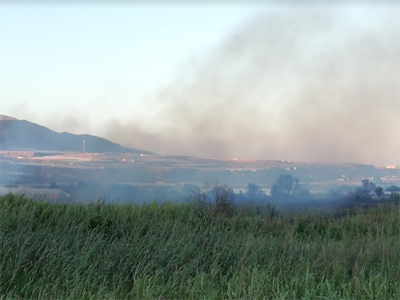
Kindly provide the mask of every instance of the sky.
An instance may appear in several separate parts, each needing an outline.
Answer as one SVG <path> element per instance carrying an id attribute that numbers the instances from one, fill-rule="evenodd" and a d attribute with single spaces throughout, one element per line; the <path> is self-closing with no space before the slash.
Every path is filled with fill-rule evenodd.
<path id="1" fill-rule="evenodd" d="M 383 164 L 400 164 L 400 19 L 400 3 L 395 1 L 377 3 L 357 1 L 332 5 L 317 5 L 313 1 L 282 5 L 275 2 L 227 3 L 193 5 L 183 1 L 163 5 L 157 2 L 147 5 L 140 2 L 127 3 L 77 4 L 25 3 L 17 5 L 0 4 L 0 113 L 40 124 L 58 132 L 85 133 L 101 136 L 125 146 L 144 149 L 167 155 L 190 155 L 215 158 L 232 157 L 279 160 L 302 160 Z"/>

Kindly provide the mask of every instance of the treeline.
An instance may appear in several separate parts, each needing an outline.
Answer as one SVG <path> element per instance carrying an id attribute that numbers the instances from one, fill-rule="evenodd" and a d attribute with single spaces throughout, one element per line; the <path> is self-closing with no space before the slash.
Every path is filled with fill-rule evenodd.
<path id="1" fill-rule="evenodd" d="M 155 200 L 161 203 L 172 200 L 181 203 L 189 202 L 193 200 L 201 200 L 215 202 L 219 194 L 223 194 L 227 201 L 236 204 L 247 202 L 268 203 L 278 206 L 297 206 L 312 205 L 316 206 L 327 205 L 346 205 L 350 206 L 363 204 L 368 205 L 387 202 L 399 203 L 400 187 L 393 185 L 384 189 L 368 179 L 361 180 L 361 185 L 356 187 L 342 186 L 328 191 L 324 194 L 313 194 L 307 189 L 303 188 L 298 178 L 288 174 L 281 174 L 272 186 L 268 194 L 258 185 L 250 182 L 244 190 L 236 194 L 230 186 L 217 183 L 207 184 L 202 187 L 191 184 L 187 184 L 179 188 L 171 186 L 154 186 L 123 184 L 102 184 L 97 182 L 81 181 L 75 184 L 59 184 L 52 182 L 49 187 L 59 189 L 72 196 L 68 201 L 73 201 L 86 203 L 96 201 L 100 199 L 108 203 L 132 203 L 141 204 Z"/>

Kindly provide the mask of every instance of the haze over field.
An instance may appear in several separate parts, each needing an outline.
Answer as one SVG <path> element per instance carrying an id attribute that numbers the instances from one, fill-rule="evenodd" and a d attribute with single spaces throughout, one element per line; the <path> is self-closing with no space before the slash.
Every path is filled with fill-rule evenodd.
<path id="1" fill-rule="evenodd" d="M 159 153 L 193 155 L 205 157 L 243 157 L 265 159 L 336 161 L 400 165 L 400 3 L 387 2 L 383 5 L 359 4 L 335 6 L 296 5 L 280 6 L 270 3 L 261 8 L 249 7 L 241 14 L 232 9 L 224 24 L 217 24 L 217 19 L 224 15 L 224 8 L 219 7 L 210 15 L 213 6 L 197 7 L 159 6 L 142 8 L 151 21 L 143 26 L 133 16 L 138 13 L 139 6 L 123 6 L 124 14 L 117 7 L 107 10 L 97 8 L 88 13 L 84 7 L 54 8 L 30 8 L 49 18 L 35 18 L 15 29 L 8 29 L 0 33 L 1 40 L 6 41 L 0 60 L 0 78 L 4 84 L 0 87 L 1 113 L 36 122 L 56 130 L 100 135 L 124 146 L 146 149 Z M 11 37 L 23 38 L 31 25 L 41 29 L 28 42 L 15 42 Z M 2 28 L 12 28 L 15 21 L 9 17 L 0 21 Z M 213 26 L 204 24 L 207 16 L 218 32 L 207 40 Z M 30 9 L 16 6 L 6 8 L 18 16 L 18 11 Z M 162 23 L 170 24 L 174 18 L 178 21 L 165 32 Z M 54 43 L 51 39 L 51 25 L 57 26 Z M 82 35 L 75 33 L 72 23 L 78 23 Z M 109 17 L 111 25 L 105 25 L 100 15 Z M 170 52 L 173 65 L 164 64 Z M 86 33 L 89 38 L 82 46 L 81 39 Z M 36 41 L 46 44 L 42 47 L 35 45 Z M 12 54 L 17 46 L 26 46 Z M 186 43 L 185 37 L 195 38 Z M 62 16 L 59 24 L 55 16 Z M 203 43 L 195 44 L 196 37 Z M 186 52 L 179 50 L 179 43 Z M 135 52 L 138 46 L 143 52 Z"/>

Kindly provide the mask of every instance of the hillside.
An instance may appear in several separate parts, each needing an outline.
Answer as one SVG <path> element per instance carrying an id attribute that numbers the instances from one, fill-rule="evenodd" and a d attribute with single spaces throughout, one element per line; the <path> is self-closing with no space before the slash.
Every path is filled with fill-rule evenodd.
<path id="1" fill-rule="evenodd" d="M 58 133 L 40 125 L 24 120 L 18 120 L 9 116 L 0 115 L 0 150 L 20 150 L 24 149 L 35 150 L 60 151 L 82 152 L 83 148 L 83 141 L 85 141 L 85 152 L 106 153 L 142 153 L 149 154 L 153 152 L 140 149 L 130 148 L 125 147 L 102 138 L 86 134 L 78 135 L 65 132 Z"/>
<path id="2" fill-rule="evenodd" d="M 1 115 L 0 113 L 0 121 L 7 120 L 18 120 L 16 118 L 4 115 Z"/>

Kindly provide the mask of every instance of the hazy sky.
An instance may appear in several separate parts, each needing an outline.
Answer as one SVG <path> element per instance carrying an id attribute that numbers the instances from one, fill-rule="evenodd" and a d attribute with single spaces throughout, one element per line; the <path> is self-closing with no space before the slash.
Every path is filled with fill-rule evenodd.
<path id="1" fill-rule="evenodd" d="M 308 4 L 279 6 L 271 2 L 246 4 L 192 5 L 176 4 L 160 5 L 127 4 L 77 5 L 0 5 L 0 113 L 39 123 L 59 132 L 86 133 L 102 136 L 126 146 L 146 149 L 165 154 L 180 154 L 213 157 L 240 157 L 268 159 L 335 161 L 381 164 L 400 164 L 400 2 L 385 2 L 381 5 L 355 1 L 337 6 Z"/>

